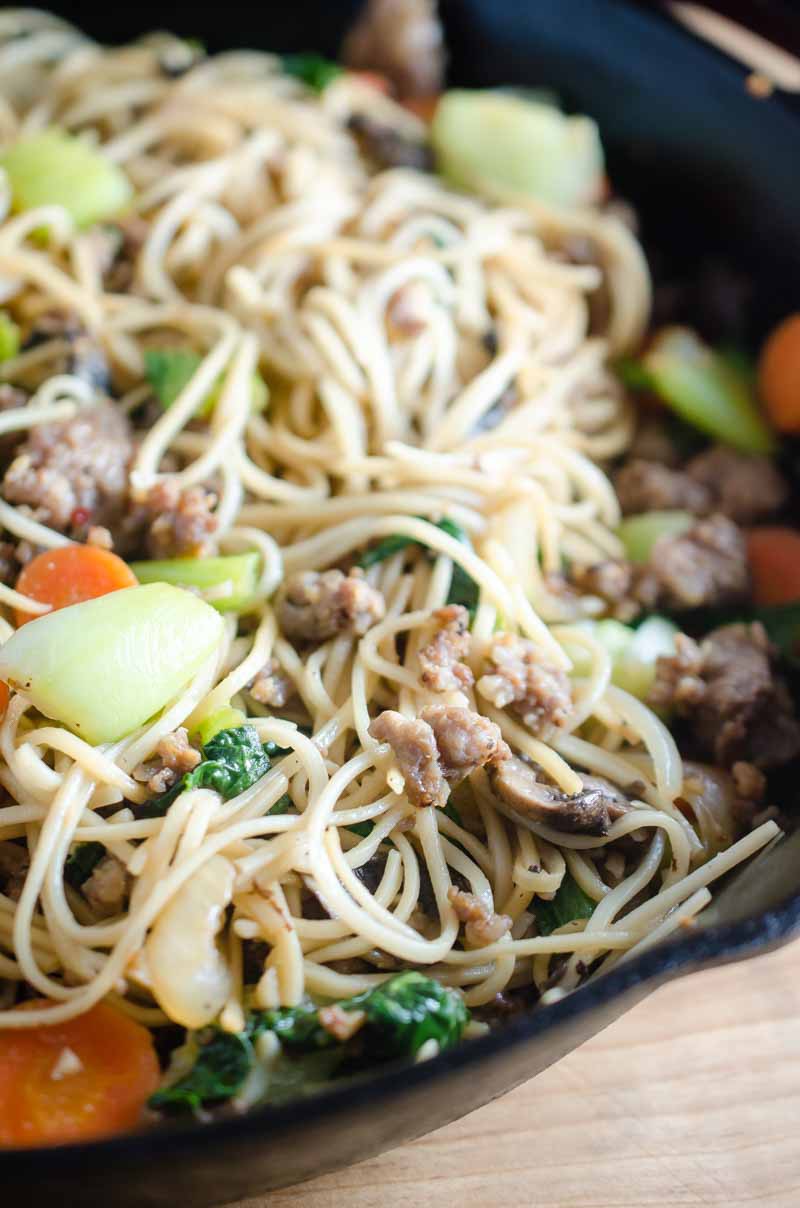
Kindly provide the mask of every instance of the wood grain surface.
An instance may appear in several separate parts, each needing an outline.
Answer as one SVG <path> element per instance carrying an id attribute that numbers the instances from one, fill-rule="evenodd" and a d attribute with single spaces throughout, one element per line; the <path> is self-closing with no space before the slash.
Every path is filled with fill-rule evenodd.
<path id="1" fill-rule="evenodd" d="M 247 1200 L 236 1208 L 489 1208 L 637 1208 L 697 1205 L 800 1208 L 800 943 L 749 962 L 699 974 L 663 988 L 608 1029 L 528 1084 L 443 1130 L 363 1164 L 271 1196 Z"/>

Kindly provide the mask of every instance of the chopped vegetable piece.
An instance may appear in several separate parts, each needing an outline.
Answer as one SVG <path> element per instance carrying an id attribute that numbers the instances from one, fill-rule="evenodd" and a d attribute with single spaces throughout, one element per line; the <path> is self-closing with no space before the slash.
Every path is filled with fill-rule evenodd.
<path id="1" fill-rule="evenodd" d="M 20 348 L 21 337 L 20 328 L 5 311 L 0 311 L 0 362 L 11 359 L 16 356 Z"/>
<path id="2" fill-rule="evenodd" d="M 760 396 L 771 421 L 781 433 L 800 433 L 800 313 L 788 317 L 776 327 L 769 337 L 761 353 L 758 370 L 758 380 Z"/>
<path id="3" fill-rule="evenodd" d="M 268 811 L 268 816 L 276 816 L 283 815 L 290 812 L 294 809 L 294 802 L 288 793 L 282 795 Z"/>
<path id="4" fill-rule="evenodd" d="M 756 608 L 751 619 L 762 623 L 770 640 L 787 660 L 795 664 L 800 664 L 800 602 Z"/>
<path id="5" fill-rule="evenodd" d="M 0 721 L 4 717 L 8 706 L 10 695 L 8 685 L 1 681 L 0 682 Z"/>
<path id="6" fill-rule="evenodd" d="M 58 129 L 48 129 L 21 139 L 11 145 L 0 158 L 0 167 L 5 168 L 11 189 L 13 210 L 24 211 L 47 205 L 61 205 L 68 211 L 78 227 L 86 227 L 109 218 L 120 212 L 132 198 L 132 188 L 126 175 L 116 164 L 83 140 Z"/>
<path id="7" fill-rule="evenodd" d="M 261 745 L 254 726 L 237 724 L 233 727 L 216 731 L 203 745 L 204 760 L 192 771 L 187 773 L 164 793 L 142 806 L 138 813 L 139 818 L 163 816 L 174 801 L 181 793 L 190 789 L 205 787 L 218 792 L 227 799 L 241 793 L 267 772 L 271 765 L 266 745 Z"/>
<path id="8" fill-rule="evenodd" d="M 677 626 L 665 618 L 651 615 L 632 634 L 631 640 L 616 658 L 611 678 L 615 684 L 640 700 L 646 700 L 655 680 L 657 659 L 663 656 L 667 657 L 675 654 L 675 638 L 679 631 Z"/>
<path id="9" fill-rule="evenodd" d="M 786 527 L 765 527 L 751 530 L 747 535 L 747 552 L 752 581 L 752 597 L 757 606 L 783 605 L 800 601 L 800 531 Z"/>
<path id="10" fill-rule="evenodd" d="M 756 404 L 749 375 L 738 370 L 732 361 L 705 345 L 691 328 L 669 327 L 662 330 L 639 363 L 642 384 L 655 393 L 685 421 L 707 434 L 745 452 L 772 453 L 775 444 L 773 435 Z"/>
<path id="11" fill-rule="evenodd" d="M 166 583 L 185 588 L 192 588 L 208 594 L 208 602 L 220 611 L 241 611 L 254 602 L 260 570 L 260 557 L 255 551 L 241 554 L 200 558 L 186 558 L 138 562 L 131 565 L 131 571 L 141 583 Z"/>
<path id="12" fill-rule="evenodd" d="M 627 558 L 637 564 L 646 564 L 656 543 L 662 536 L 677 536 L 686 531 L 693 525 L 694 519 L 690 513 L 679 511 L 654 511 L 625 518 L 619 526 L 618 534 L 623 544 Z"/>
<path id="13" fill-rule="evenodd" d="M 66 860 L 64 866 L 64 878 L 74 889 L 79 889 L 89 877 L 106 852 L 104 845 L 98 842 L 79 843 Z"/>
<path id="14" fill-rule="evenodd" d="M 479 600 L 479 586 L 458 564 L 454 564 L 446 604 L 463 604 L 473 617 Z M 409 546 L 422 546 L 421 542 L 398 534 L 387 537 L 365 552 L 359 560 L 358 565 L 365 569 L 390 557 Z M 436 523 L 436 527 L 471 548 L 471 543 L 467 534 L 456 522 L 448 518 L 444 518 Z"/>
<path id="15" fill-rule="evenodd" d="M 202 358 L 192 350 L 177 348 L 147 349 L 144 354 L 146 377 L 159 401 L 166 408 L 172 405 L 178 396 L 191 379 L 199 366 Z M 265 410 L 270 392 L 259 372 L 255 370 L 251 379 L 251 413 L 255 414 Z M 205 400 L 201 402 L 195 413 L 198 418 L 208 418 L 219 400 L 221 388 L 221 378 Z"/>
<path id="16" fill-rule="evenodd" d="M 224 730 L 242 726 L 246 723 L 246 715 L 240 710 L 230 706 L 226 706 L 205 719 L 198 728 L 198 734 L 202 745 L 208 743 L 219 733 Z"/>
<path id="17" fill-rule="evenodd" d="M 140 1124 L 146 1102 L 158 1085 L 160 1070 L 150 1031 L 126 1015 L 103 1003 L 82 1015 L 59 1024 L 4 1031 L 0 1053 L 0 1147 L 27 1147 L 83 1141 L 126 1132 Z M 52 1005 L 37 999 L 17 1009 L 24 1010 Z M 70 1059 L 70 1068 L 62 1073 L 65 1053 Z"/>
<path id="18" fill-rule="evenodd" d="M 571 922 L 590 918 L 594 911 L 596 904 L 580 887 L 568 871 L 552 900 L 537 899 L 535 906 L 535 912 L 539 935 L 547 936 Z"/>
<path id="19" fill-rule="evenodd" d="M 481 181 L 558 205 L 588 205 L 600 198 L 604 177 L 604 156 L 596 123 L 585 116 L 566 116 L 553 106 L 503 91 L 454 91 L 444 92 L 436 108 L 431 127 L 431 139 L 439 171 L 452 183 L 463 188 L 479 188 Z"/>
<path id="20" fill-rule="evenodd" d="M 283 72 L 300 80 L 310 88 L 319 93 L 323 92 L 330 83 L 344 73 L 344 68 L 338 64 L 318 54 L 311 52 L 282 55 Z"/>
<path id="21" fill-rule="evenodd" d="M 137 577 L 129 566 L 119 557 L 112 552 L 98 547 L 85 545 L 68 545 L 44 551 L 35 557 L 23 568 L 16 585 L 17 591 L 34 600 L 51 605 L 54 611 L 123 589 L 137 586 Z M 35 619 L 33 615 L 17 608 L 15 615 L 17 625 L 21 626 Z"/>
<path id="22" fill-rule="evenodd" d="M 194 595 L 163 583 L 120 590 L 43 616 L 20 628 L 0 649 L 0 679 L 25 692 L 44 715 L 62 722 L 92 744 L 117 741 L 159 712 L 183 688 L 217 646 L 225 625 L 217 612 Z"/>
<path id="23" fill-rule="evenodd" d="M 194 1061 L 186 1074 L 163 1087 L 150 1097 L 149 1104 L 152 1108 L 173 1111 L 198 1111 L 203 1107 L 230 1099 L 239 1091 L 254 1063 L 255 1057 L 251 1041 L 247 1035 L 223 1032 L 215 1028 L 208 1028 L 194 1040 Z M 192 1060 L 192 1049 L 188 1046 L 179 1053 L 182 1062 Z"/>

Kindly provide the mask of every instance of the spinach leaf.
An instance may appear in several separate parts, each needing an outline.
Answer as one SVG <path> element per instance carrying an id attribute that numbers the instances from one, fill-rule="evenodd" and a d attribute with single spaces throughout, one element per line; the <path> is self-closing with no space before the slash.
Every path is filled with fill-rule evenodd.
<path id="1" fill-rule="evenodd" d="M 587 896 L 570 874 L 566 873 L 558 890 L 552 900 L 537 900 L 535 910 L 539 934 L 546 937 L 560 927 L 575 920 L 588 919 L 594 911 L 596 903 Z"/>
<path id="2" fill-rule="evenodd" d="M 105 846 L 98 842 L 79 843 L 65 861 L 64 868 L 64 878 L 74 889 L 79 889 L 91 875 L 95 867 L 106 854 Z"/>
<path id="3" fill-rule="evenodd" d="M 282 64 L 284 72 L 300 80 L 314 91 L 321 93 L 335 79 L 343 73 L 344 69 L 338 64 L 316 53 L 307 52 L 303 53 L 287 54 L 282 56 Z"/>
<path id="4" fill-rule="evenodd" d="M 447 599 L 447 604 L 460 604 L 467 608 L 473 618 L 479 599 L 479 587 L 469 574 L 458 564 L 454 563 Z M 411 546 L 417 546 L 425 548 L 422 542 L 398 534 L 387 537 L 365 552 L 358 561 L 359 566 L 365 569 L 382 561 L 402 550 Z M 435 523 L 437 527 L 463 544 L 471 548 L 471 543 L 468 536 L 458 523 L 446 517 Z"/>
<path id="5" fill-rule="evenodd" d="M 287 793 L 282 795 L 268 811 L 268 816 L 273 816 L 282 815 L 290 812 L 294 808 L 294 804 L 290 795 Z"/>
<path id="6" fill-rule="evenodd" d="M 191 772 L 187 773 L 164 793 L 141 806 L 138 811 L 138 818 L 150 818 L 163 816 L 177 797 L 188 789 L 207 787 L 219 792 L 226 800 L 248 789 L 269 770 L 271 764 L 266 745 L 261 746 L 256 729 L 249 724 L 219 731 L 203 747 L 204 760 Z"/>
<path id="7" fill-rule="evenodd" d="M 188 1072 L 170 1085 L 163 1087 L 151 1096 L 148 1104 L 154 1108 L 169 1111 L 196 1111 L 205 1106 L 230 1099 L 238 1092 L 254 1064 L 254 1052 L 249 1035 L 223 1032 L 215 1028 L 207 1030 L 207 1035 L 200 1043 L 195 1063 Z"/>

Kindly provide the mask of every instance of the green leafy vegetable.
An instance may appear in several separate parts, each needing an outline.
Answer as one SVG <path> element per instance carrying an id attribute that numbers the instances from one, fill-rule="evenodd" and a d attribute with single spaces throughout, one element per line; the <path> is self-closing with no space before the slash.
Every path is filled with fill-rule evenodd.
<path id="1" fill-rule="evenodd" d="M 440 98 L 431 126 L 431 140 L 439 172 L 458 187 L 480 190 L 481 186 L 532 196 L 557 205 L 588 205 L 599 198 L 604 172 L 603 150 L 596 123 L 585 116 L 567 116 L 550 103 L 500 90 L 450 90 Z"/>
<path id="2" fill-rule="evenodd" d="M 276 816 L 285 814 L 291 812 L 294 808 L 294 803 L 290 795 L 287 793 L 282 795 L 268 811 L 268 816 Z"/>
<path id="3" fill-rule="evenodd" d="M 122 210 L 132 197 L 132 189 L 128 178 L 119 166 L 84 140 L 58 129 L 47 129 L 19 140 L 11 145 L 0 158 L 0 166 L 6 171 L 11 189 L 13 208 L 17 211 L 25 211 L 48 205 L 59 205 L 67 209 L 78 227 L 86 227 L 110 217 Z"/>
<path id="4" fill-rule="evenodd" d="M 195 1061 L 187 1073 L 151 1096 L 149 1103 L 152 1108 L 174 1111 L 197 1111 L 205 1106 L 230 1099 L 239 1091 L 253 1066 L 255 1058 L 252 1044 L 249 1035 L 223 1032 L 215 1028 L 207 1029 L 199 1043 Z"/>
<path id="5" fill-rule="evenodd" d="M 620 376 L 630 387 L 647 389 L 656 394 L 685 421 L 706 434 L 745 452 L 771 453 L 775 446 L 774 436 L 758 407 L 754 397 L 752 376 L 730 352 L 720 353 L 705 345 L 691 328 L 669 327 L 662 330 L 640 361 L 625 361 L 619 368 Z"/>
<path id="6" fill-rule="evenodd" d="M 300 80 L 311 89 L 319 93 L 323 92 L 327 86 L 342 74 L 344 70 L 340 65 L 316 53 L 309 52 L 305 53 L 288 54 L 281 57 L 284 72 Z"/>
<path id="7" fill-rule="evenodd" d="M 454 564 L 446 603 L 464 605 L 473 616 L 479 600 L 479 589 L 477 584 L 461 566 Z M 365 569 L 382 561 L 411 546 L 426 548 L 423 542 L 397 534 L 387 537 L 365 552 L 359 560 L 358 565 Z M 456 521 L 446 517 L 435 523 L 437 527 L 466 546 L 471 547 L 471 543 L 467 534 Z"/>
<path id="8" fill-rule="evenodd" d="M 551 900 L 538 899 L 535 906 L 536 921 L 540 935 L 547 936 L 559 928 L 573 921 L 590 918 L 594 911 L 596 904 L 579 886 L 570 873 L 566 873 L 558 890 Z"/>
<path id="9" fill-rule="evenodd" d="M 370 990 L 334 1004 L 346 1012 L 363 1012 L 364 1023 L 348 1041 L 340 1042 L 320 1022 L 319 1007 L 308 999 L 298 1006 L 250 1013 L 244 1034 L 235 1037 L 216 1029 L 205 1029 L 178 1053 L 179 1076 L 160 1089 L 150 1100 L 151 1107 L 169 1111 L 193 1111 L 229 1099 L 238 1093 L 257 1062 L 255 1041 L 265 1032 L 272 1032 L 279 1039 L 283 1053 L 269 1061 L 266 1071 L 266 1099 L 278 1103 L 304 1092 L 340 1071 L 356 1072 L 384 1059 L 414 1056 L 427 1041 L 434 1039 L 442 1050 L 459 1042 L 470 1015 L 457 991 L 444 987 L 419 972 L 410 971 L 396 975 Z M 185 1062 L 194 1056 L 194 1063 L 187 1071 Z"/>
<path id="10" fill-rule="evenodd" d="M 79 843 L 66 859 L 64 866 L 64 878 L 74 889 L 79 889 L 90 876 L 97 865 L 107 852 L 104 845 L 98 842 Z"/>
<path id="11" fill-rule="evenodd" d="M 241 725 L 218 731 L 203 746 L 204 760 L 192 771 L 187 773 L 164 793 L 143 805 L 138 812 L 140 819 L 163 816 L 177 797 L 184 791 L 204 787 L 218 792 L 226 799 L 236 796 L 250 787 L 270 769 L 270 759 L 253 725 Z"/>
<path id="12" fill-rule="evenodd" d="M 5 311 L 0 311 L 0 362 L 8 360 L 16 356 L 19 352 L 21 335 L 19 327 Z"/>
<path id="13" fill-rule="evenodd" d="M 201 362 L 201 357 L 192 350 L 177 348 L 154 348 L 145 350 L 145 375 L 159 402 L 166 408 L 172 405 L 193 376 Z M 269 395 L 267 386 L 260 374 L 256 371 L 251 378 L 251 413 L 257 413 L 265 409 Z M 219 400 L 221 385 L 221 378 L 204 401 L 200 403 L 195 414 L 200 418 L 207 418 Z"/>
<path id="14" fill-rule="evenodd" d="M 140 583 L 169 583 L 176 586 L 193 588 L 209 594 L 208 602 L 219 611 L 241 611 L 254 602 L 260 569 L 260 556 L 251 551 L 240 554 L 198 558 L 184 558 L 135 562 L 130 566 Z"/>

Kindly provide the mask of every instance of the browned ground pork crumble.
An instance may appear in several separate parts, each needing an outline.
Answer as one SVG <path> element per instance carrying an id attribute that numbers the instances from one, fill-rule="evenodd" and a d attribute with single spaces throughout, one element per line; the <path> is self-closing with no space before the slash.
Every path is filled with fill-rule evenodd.
<path id="1" fill-rule="evenodd" d="M 633 457 L 615 475 L 615 487 L 623 513 L 634 514 L 664 510 L 685 510 L 702 517 L 716 512 L 739 524 L 748 524 L 768 517 L 781 509 L 788 499 L 788 488 L 781 474 L 769 457 L 741 453 L 720 445 L 715 445 L 691 459 L 683 469 L 676 469 L 656 461 Z"/>
<path id="2" fill-rule="evenodd" d="M 154 759 L 140 765 L 133 772 L 135 779 L 146 782 L 149 791 L 155 795 L 162 794 L 174 784 L 184 774 L 193 770 L 200 762 L 202 757 L 199 751 L 189 743 L 187 728 L 180 727 L 173 732 L 164 736 L 158 743 Z"/>
<path id="3" fill-rule="evenodd" d="M 278 600 L 277 610 L 279 626 L 285 635 L 306 642 L 324 641 L 343 633 L 360 636 L 385 615 L 385 602 L 382 594 L 368 583 L 359 568 L 353 568 L 346 577 L 338 568 L 322 572 L 310 571 L 299 572 L 288 579 Z"/>
<path id="4" fill-rule="evenodd" d="M 509 916 L 491 911 L 478 896 L 452 885 L 448 891 L 448 898 L 460 922 L 465 923 L 464 936 L 468 946 L 478 948 L 496 942 L 511 929 L 512 920 Z"/>
<path id="5" fill-rule="evenodd" d="M 462 660 L 469 656 L 471 641 L 469 629 L 469 612 L 461 605 L 449 605 L 434 611 L 432 619 L 438 627 L 431 639 L 419 652 L 421 679 L 425 686 L 435 692 L 442 692 L 462 690 L 471 686 L 475 680 L 471 670 Z"/>
<path id="6" fill-rule="evenodd" d="M 549 725 L 562 726 L 569 715 L 572 703 L 569 678 L 563 670 L 555 666 L 531 640 L 509 633 L 502 633 L 493 639 L 489 652 L 486 672 L 477 683 L 478 693 L 499 709 L 511 705 L 534 734 L 541 734 Z"/>

